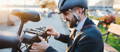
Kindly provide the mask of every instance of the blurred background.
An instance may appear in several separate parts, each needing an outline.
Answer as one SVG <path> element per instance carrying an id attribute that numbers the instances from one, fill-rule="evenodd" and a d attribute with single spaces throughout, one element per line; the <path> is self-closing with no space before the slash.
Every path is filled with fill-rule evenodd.
<path id="1" fill-rule="evenodd" d="M 16 16 L 12 15 L 11 12 L 17 10 L 30 10 L 38 12 L 40 16 L 41 20 L 38 22 L 32 22 L 30 21 L 25 24 L 23 30 L 27 28 L 36 28 L 42 26 L 53 26 L 57 31 L 62 33 L 64 34 L 68 34 L 70 33 L 68 27 L 67 27 L 65 22 L 63 21 L 62 16 L 58 14 L 59 11 L 57 5 L 59 0 L 0 0 L 0 32 L 2 32 L 6 31 L 11 32 L 16 34 L 18 31 L 20 24 L 20 19 Z M 103 34 L 103 38 L 105 43 L 105 50 L 103 51 L 108 52 L 120 52 L 120 0 L 88 0 L 88 7 L 89 5 L 88 14 L 89 18 L 91 18 Z M 50 37 L 49 44 L 52 46 L 60 52 L 65 52 L 66 46 L 67 45 L 58 41 L 54 40 L 53 36 L 51 39 Z M 0 52 L 10 52 L 11 49 L 9 48 L 7 49 L 0 49 Z"/>

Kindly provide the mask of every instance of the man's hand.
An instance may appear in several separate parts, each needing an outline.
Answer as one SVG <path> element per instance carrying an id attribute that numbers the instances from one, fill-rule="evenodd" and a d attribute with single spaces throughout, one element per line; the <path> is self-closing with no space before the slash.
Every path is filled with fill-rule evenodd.
<path id="1" fill-rule="evenodd" d="M 49 46 L 49 44 L 41 37 L 38 38 L 42 41 L 39 43 L 33 43 L 32 48 L 31 46 L 31 50 L 28 51 L 33 52 L 45 52 L 46 50 Z"/>
<path id="2" fill-rule="evenodd" d="M 56 32 L 55 28 L 54 30 L 53 27 L 48 27 L 47 29 L 47 33 L 48 35 L 57 37 L 60 36 L 60 33 Z"/>

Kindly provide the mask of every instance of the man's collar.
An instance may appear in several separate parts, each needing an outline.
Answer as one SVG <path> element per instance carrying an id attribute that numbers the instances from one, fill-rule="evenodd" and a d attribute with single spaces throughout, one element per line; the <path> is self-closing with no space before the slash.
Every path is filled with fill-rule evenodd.
<path id="1" fill-rule="evenodd" d="M 87 18 L 86 16 L 82 21 L 78 22 L 78 24 L 76 28 L 76 30 L 80 32 L 83 27 L 85 22 Z"/>

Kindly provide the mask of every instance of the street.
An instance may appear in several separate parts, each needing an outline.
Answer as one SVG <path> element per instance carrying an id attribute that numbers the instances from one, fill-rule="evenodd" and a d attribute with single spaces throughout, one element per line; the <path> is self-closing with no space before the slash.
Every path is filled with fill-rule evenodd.
<path id="1" fill-rule="evenodd" d="M 37 28 L 41 26 L 52 26 L 59 32 L 65 34 L 69 34 L 69 31 L 65 24 L 64 24 L 59 16 L 60 15 L 54 14 L 53 13 L 52 17 L 47 18 L 49 17 L 43 17 L 41 21 L 37 22 L 32 22 L 30 21 L 25 24 L 23 30 L 27 28 Z M 59 51 L 60 52 L 65 52 L 66 46 L 66 44 L 60 42 L 54 39 L 54 37 L 51 37 L 49 40 L 49 44 Z M 8 31 L 13 33 L 17 33 L 19 27 L 20 21 L 18 21 L 14 23 L 18 24 L 17 25 L 13 27 L 4 26 L 0 26 L 0 30 L 3 31 Z M 10 52 L 11 49 L 9 48 L 7 49 L 1 49 L 0 52 Z"/>

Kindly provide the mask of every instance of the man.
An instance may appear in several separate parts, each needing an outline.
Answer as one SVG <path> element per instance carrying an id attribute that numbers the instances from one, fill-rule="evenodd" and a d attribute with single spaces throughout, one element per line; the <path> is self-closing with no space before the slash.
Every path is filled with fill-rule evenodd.
<path id="1" fill-rule="evenodd" d="M 104 45 L 103 47 L 102 35 L 97 29 L 93 22 L 86 16 L 86 10 L 88 9 L 87 4 L 87 0 L 60 0 L 59 5 L 60 12 L 63 14 L 65 20 L 69 22 L 69 27 L 71 28 L 75 28 L 75 30 L 73 34 L 71 35 L 67 35 L 61 34 L 58 32 L 57 32 L 52 28 L 48 28 L 47 34 L 50 35 L 54 36 L 55 38 L 56 39 L 60 41 L 68 44 L 68 50 L 67 48 L 66 52 L 103 52 L 103 49 Z M 57 52 L 57 50 L 56 50 L 52 47 L 47 44 L 41 36 L 40 39 L 43 40 L 39 43 L 34 43 L 31 48 L 30 52 Z"/>

